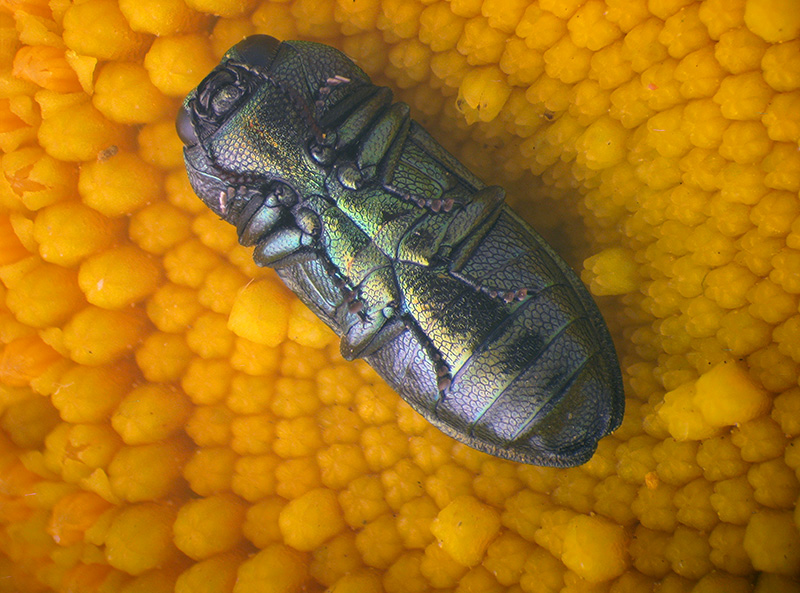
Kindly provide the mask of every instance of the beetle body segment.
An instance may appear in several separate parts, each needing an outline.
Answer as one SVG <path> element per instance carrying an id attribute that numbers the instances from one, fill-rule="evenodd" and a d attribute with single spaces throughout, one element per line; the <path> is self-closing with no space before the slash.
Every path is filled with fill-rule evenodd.
<path id="1" fill-rule="evenodd" d="M 319 317 L 341 336 L 341 352 L 348 360 L 363 356 L 405 400 L 442 431 L 477 449 L 520 462 L 563 467 L 585 463 L 595 451 L 598 440 L 620 425 L 624 407 L 622 383 L 613 343 L 597 307 L 574 273 L 524 221 L 505 205 L 503 189 L 483 184 L 410 118 L 407 105 L 392 102 L 389 89 L 374 86 L 360 69 L 336 49 L 308 42 L 281 42 L 266 36 L 253 36 L 233 47 L 214 71 L 187 98 L 178 119 L 190 181 L 200 198 L 219 215 L 236 226 L 242 245 L 253 245 L 255 262 L 275 268 L 280 277 Z"/>

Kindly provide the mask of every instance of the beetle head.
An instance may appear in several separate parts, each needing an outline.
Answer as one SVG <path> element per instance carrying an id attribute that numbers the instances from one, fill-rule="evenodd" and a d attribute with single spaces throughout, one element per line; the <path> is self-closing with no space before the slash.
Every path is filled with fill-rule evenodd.
<path id="1" fill-rule="evenodd" d="M 186 98 L 178 114 L 176 128 L 183 143 L 188 174 L 194 190 L 208 206 L 224 219 L 235 224 L 252 192 L 237 191 L 243 187 L 267 193 L 275 182 L 287 185 L 299 196 L 322 192 L 325 174 L 313 152 L 324 132 L 318 123 L 328 110 L 357 86 L 369 82 L 368 77 L 345 56 L 333 48 L 318 44 L 298 41 L 282 42 L 265 35 L 255 35 L 240 42 L 229 50 L 218 65 Z M 347 80 L 348 84 L 328 88 L 332 76 Z"/>

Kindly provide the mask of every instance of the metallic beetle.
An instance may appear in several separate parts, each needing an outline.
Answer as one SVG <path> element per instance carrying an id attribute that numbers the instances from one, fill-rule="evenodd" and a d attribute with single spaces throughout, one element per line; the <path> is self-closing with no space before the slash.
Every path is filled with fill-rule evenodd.
<path id="1" fill-rule="evenodd" d="M 591 457 L 599 440 L 619 426 L 625 409 L 622 382 L 614 346 L 597 307 L 575 274 L 527 224 L 505 205 L 503 189 L 485 185 L 410 119 L 406 103 L 392 103 L 392 92 L 372 84 L 366 74 L 342 53 L 324 45 L 257 35 L 239 42 L 186 99 L 176 121 L 194 191 L 219 216 L 236 226 L 241 244 L 255 247 L 254 258 L 259 265 L 273 267 L 288 286 L 341 338 L 341 352 L 346 359 L 365 358 L 412 407 L 445 433 L 477 449 L 515 461 L 557 467 L 580 465 Z"/>

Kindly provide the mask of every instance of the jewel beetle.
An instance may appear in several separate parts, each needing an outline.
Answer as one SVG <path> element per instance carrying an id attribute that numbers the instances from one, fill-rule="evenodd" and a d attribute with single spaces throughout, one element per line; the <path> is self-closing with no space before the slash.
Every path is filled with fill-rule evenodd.
<path id="1" fill-rule="evenodd" d="M 273 267 L 281 278 L 341 339 L 341 352 L 346 359 L 364 358 L 416 410 L 445 433 L 478 450 L 515 461 L 564 468 L 581 464 L 591 457 L 600 439 L 620 426 L 624 409 L 622 380 L 614 345 L 596 304 L 569 266 L 505 203 L 501 187 L 485 185 L 410 118 L 408 105 L 393 101 L 390 89 L 373 85 L 367 75 L 339 50 L 320 44 L 255 35 L 236 44 L 184 102 L 176 121 L 192 188 L 210 209 L 237 228 L 240 244 L 253 247 L 256 264 Z"/>

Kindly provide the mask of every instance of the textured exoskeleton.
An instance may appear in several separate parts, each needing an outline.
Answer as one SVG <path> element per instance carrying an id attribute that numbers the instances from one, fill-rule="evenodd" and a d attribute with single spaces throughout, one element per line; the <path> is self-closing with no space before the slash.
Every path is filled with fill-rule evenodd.
<path id="1" fill-rule="evenodd" d="M 504 190 L 483 184 L 410 118 L 408 106 L 393 102 L 390 90 L 372 84 L 366 74 L 341 52 L 320 44 L 255 36 L 238 43 L 186 99 L 176 125 L 185 146 L 186 167 L 194 190 L 214 212 L 236 226 L 241 244 L 255 247 L 254 258 L 259 265 L 271 266 L 304 303 L 341 336 L 341 351 L 346 359 L 365 358 L 414 409 L 447 434 L 479 450 L 520 462 L 559 467 L 578 465 L 590 459 L 600 439 L 620 425 L 624 407 L 622 382 L 614 346 L 598 309 L 577 277 L 543 240 L 504 203 Z"/>

